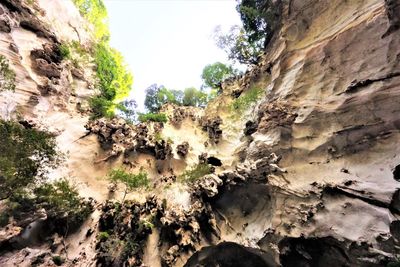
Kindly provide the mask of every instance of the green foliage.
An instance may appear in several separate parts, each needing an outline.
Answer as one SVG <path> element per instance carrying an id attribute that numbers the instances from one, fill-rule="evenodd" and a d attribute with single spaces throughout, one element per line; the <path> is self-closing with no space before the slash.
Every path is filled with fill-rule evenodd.
<path id="1" fill-rule="evenodd" d="M 114 104 L 112 101 L 108 100 L 101 96 L 95 96 L 89 99 L 89 104 L 92 110 L 92 118 L 97 118 L 102 117 L 111 118 L 115 116 L 114 108 Z"/>
<path id="2" fill-rule="evenodd" d="M 168 121 L 167 116 L 163 113 L 154 113 L 140 114 L 139 112 L 138 120 L 141 122 L 146 122 L 150 121 L 157 122 L 161 122 L 165 123 Z"/>
<path id="3" fill-rule="evenodd" d="M 63 43 L 58 46 L 59 51 L 61 55 L 62 59 L 70 59 L 71 57 L 71 52 L 69 46 L 67 44 Z"/>
<path id="4" fill-rule="evenodd" d="M 76 189 L 65 179 L 61 179 L 53 183 L 46 183 L 34 189 L 33 191 L 36 197 L 35 202 L 36 200 L 37 205 L 46 209 L 47 213 L 51 216 L 56 217 L 62 215 L 67 215 L 68 217 L 72 217 L 80 221 L 81 221 L 89 215 L 91 211 L 91 207 L 84 204 Z"/>
<path id="5" fill-rule="evenodd" d="M 255 102 L 262 96 L 263 90 L 259 88 L 254 87 L 245 92 L 239 97 L 232 102 L 231 106 L 232 112 L 239 114 L 248 109 L 252 103 L 253 104 Z"/>
<path id="6" fill-rule="evenodd" d="M 267 46 L 272 38 L 274 32 L 277 28 L 280 22 L 282 7 L 282 0 L 238 0 L 237 10 L 242 20 L 243 27 L 233 26 L 228 33 L 222 33 L 220 27 L 217 27 L 214 34 L 217 46 L 227 52 L 229 59 L 247 65 L 257 64 L 259 57 Z"/>
<path id="7" fill-rule="evenodd" d="M 75 52 L 81 56 L 85 56 L 89 51 L 84 48 L 81 43 L 75 40 L 73 40 L 69 45 L 70 48 Z"/>
<path id="8" fill-rule="evenodd" d="M 120 53 L 116 50 L 103 43 L 101 43 L 96 46 L 95 53 L 95 62 L 97 66 L 97 76 L 99 80 L 99 84 L 101 92 L 103 97 L 109 100 L 121 100 L 128 96 L 132 86 L 133 78 L 131 74 L 127 69 L 122 57 Z"/>
<path id="9" fill-rule="evenodd" d="M 162 86 L 158 86 L 157 84 L 153 84 L 146 89 L 145 106 L 148 111 L 152 113 L 157 113 L 161 108 L 164 104 L 170 103 L 178 105 L 200 107 L 204 107 L 210 99 L 208 94 L 201 90 L 199 90 L 193 87 L 187 88 L 183 91 L 177 90 L 170 90 Z"/>
<path id="10" fill-rule="evenodd" d="M 60 266 L 64 263 L 64 259 L 60 256 L 58 255 L 54 256 L 53 255 L 52 259 L 55 265 Z"/>
<path id="11" fill-rule="evenodd" d="M 262 40 L 252 41 L 249 40 L 249 36 L 243 28 L 238 26 L 231 26 L 229 33 L 223 33 L 220 27 L 216 27 L 214 34 L 214 36 L 217 46 L 223 50 L 227 53 L 230 60 L 239 62 L 239 63 L 248 65 L 257 64 L 259 57 L 264 51 L 264 44 Z"/>
<path id="12" fill-rule="evenodd" d="M 7 90 L 15 91 L 15 85 L 16 77 L 15 72 L 11 69 L 9 65 L 9 61 L 2 55 L 0 55 L 0 91 Z"/>
<path id="13" fill-rule="evenodd" d="M 116 50 L 110 47 L 109 42 L 109 33 L 107 17 L 107 11 L 103 0 L 72 0 L 80 12 L 94 27 L 95 36 L 98 41 L 94 49 L 94 59 L 97 69 L 98 86 L 100 90 L 100 95 L 92 98 L 89 102 L 93 112 L 93 118 L 102 117 L 113 117 L 115 114 L 115 109 L 122 109 L 123 112 L 131 115 L 131 111 L 128 112 L 125 105 L 120 103 L 128 96 L 132 86 L 133 81 L 133 77 L 126 65 L 121 54 Z M 79 53 L 86 53 L 83 47 L 74 41 L 71 45 Z"/>
<path id="14" fill-rule="evenodd" d="M 186 182 L 193 182 L 202 177 L 205 175 L 209 174 L 212 172 L 212 168 L 210 165 L 203 163 L 201 164 L 199 164 L 190 169 L 185 171 L 183 174 L 179 176 L 179 179 Z"/>
<path id="15" fill-rule="evenodd" d="M 236 8 L 240 15 L 242 23 L 248 37 L 249 42 L 252 43 L 262 41 L 264 48 L 268 44 L 272 36 L 274 31 L 277 27 L 280 21 L 282 4 L 281 5 L 282 0 L 240 0 Z"/>
<path id="16" fill-rule="evenodd" d="M 108 26 L 108 16 L 106 8 L 103 0 L 72 0 L 77 7 L 81 14 L 93 25 L 95 30 L 94 33 L 96 39 L 103 40 L 108 40 L 110 34 Z"/>
<path id="17" fill-rule="evenodd" d="M 228 66 L 220 62 L 215 62 L 215 63 L 207 65 L 203 68 L 203 69 L 201 77 L 203 81 L 203 87 L 208 88 L 216 88 L 220 86 L 218 85 L 226 79 L 235 76 L 239 74 L 239 71 L 234 69 L 232 66 Z"/>
<path id="18" fill-rule="evenodd" d="M 106 241 L 110 236 L 108 232 L 99 232 L 98 237 L 97 235 L 97 239 L 101 241 L 102 242 Z"/>
<path id="19" fill-rule="evenodd" d="M 3 139 L 0 143 L 0 199 L 7 199 L 15 193 L 31 184 L 35 184 L 40 179 L 44 179 L 49 168 L 53 168 L 57 165 L 60 155 L 56 148 L 56 142 L 54 137 L 47 133 L 30 128 L 24 128 L 20 123 L 9 121 L 0 121 L 0 135 Z"/>
<path id="20" fill-rule="evenodd" d="M 109 172 L 109 173 L 107 177 L 109 180 L 115 183 L 122 183 L 126 186 L 127 190 L 132 190 L 138 188 L 144 187 L 148 187 L 150 182 L 148 178 L 147 173 L 141 171 L 141 172 L 137 174 L 129 173 L 122 169 L 114 169 Z"/>
<path id="21" fill-rule="evenodd" d="M 184 95 L 182 101 L 182 105 L 186 106 L 203 107 L 207 104 L 208 100 L 208 95 L 204 92 L 193 87 L 189 87 L 191 88 L 186 88 L 184 91 Z"/>
<path id="22" fill-rule="evenodd" d="M 116 108 L 122 112 L 121 116 L 128 122 L 132 122 L 135 120 L 136 116 L 136 111 L 137 104 L 135 100 L 131 99 L 129 99 L 116 104 Z"/>
<path id="23" fill-rule="evenodd" d="M 156 84 L 151 84 L 145 91 L 145 99 L 144 104 L 147 110 L 152 113 L 156 113 L 160 110 L 161 106 L 167 103 L 169 102 L 167 101 L 174 102 L 175 100 L 173 94 L 168 91 L 163 85 L 159 86 Z"/>
<path id="24" fill-rule="evenodd" d="M 96 74 L 99 80 L 99 84 L 98 85 L 101 92 L 100 95 L 91 99 L 90 104 L 94 113 L 93 117 L 113 117 L 115 108 L 121 108 L 120 102 L 129 95 L 133 81 L 132 74 L 128 71 L 121 55 L 118 51 L 108 46 L 108 44 L 101 43 L 96 46 L 95 53 L 95 62 L 97 66 L 97 70 Z"/>

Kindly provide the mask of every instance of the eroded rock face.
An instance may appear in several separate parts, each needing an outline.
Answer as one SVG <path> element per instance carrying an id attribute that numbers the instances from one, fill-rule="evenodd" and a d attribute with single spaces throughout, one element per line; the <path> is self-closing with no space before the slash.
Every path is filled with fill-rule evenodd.
<path id="1" fill-rule="evenodd" d="M 209 112 L 199 122 L 210 139 L 205 147 L 192 147 L 202 164 L 214 163 L 216 172 L 199 178 L 191 184 L 179 184 L 178 175 L 154 176 L 160 196 L 167 187 L 177 186 L 171 194 L 180 201 L 165 200 L 156 195 L 148 198 L 143 202 L 105 203 L 102 207 L 98 230 L 111 233 L 111 238 L 104 234 L 97 243 L 96 258 L 99 265 L 125 265 L 140 266 L 144 261 L 146 241 L 154 232 L 159 235 L 153 250 L 163 266 L 197 266 L 385 266 L 399 254 L 400 228 L 398 218 L 400 210 L 399 170 L 399 101 L 400 67 L 399 4 L 395 0 L 307 1 L 294 0 L 285 3 L 283 10 L 283 24 L 258 64 L 236 80 L 232 79 L 221 85 L 225 99 L 231 101 L 253 86 L 265 89 L 266 97 L 254 104 L 253 114 L 248 110 L 243 121 L 232 121 L 226 113 L 225 101 L 213 101 L 225 112 Z M 150 154 L 160 161 L 168 160 L 172 151 L 171 143 L 157 136 L 162 125 L 140 124 L 133 126 L 119 119 L 108 120 L 101 119 L 87 123 L 87 131 L 96 135 L 111 157 L 132 152 Z M 44 76 L 52 77 L 53 81 L 38 87 L 43 96 L 54 96 L 57 92 L 57 66 L 61 64 L 55 47 L 47 45 L 31 54 L 35 63 L 37 59 Z M 14 21 L 5 20 L 0 24 L 3 34 L 19 25 L 52 41 L 51 33 L 39 25 L 21 1 L 7 0 L 2 3 L 6 11 L 23 14 Z M 168 115 L 171 123 L 184 129 L 184 119 L 197 119 L 184 108 L 174 108 Z M 180 162 L 192 160 L 185 144 L 179 144 L 177 150 L 181 157 Z M 226 164 L 225 151 L 242 155 Z M 40 97 L 33 94 L 27 97 L 34 105 Z M 19 235 L 18 228 L 10 228 L 10 237 Z M 227 150 L 226 146 L 238 146 L 237 150 Z M 80 78 L 81 74 L 72 70 L 73 76 Z M 49 256 L 34 255 L 48 261 Z M 10 238 L 5 238 L 4 244 L 8 247 Z M 219 244 L 223 239 L 234 242 Z M 184 193 L 191 196 L 182 201 Z"/>
<path id="2" fill-rule="evenodd" d="M 48 39 L 54 42 L 58 41 L 54 33 L 50 31 L 40 19 L 38 19 L 36 15 L 32 13 L 31 9 L 29 9 L 23 1 L 15 0 L 6 0 L 1 3 L 12 12 L 17 12 L 18 14 L 17 18 L 21 27 L 34 33 L 39 37 L 43 37 Z"/>
<path id="3" fill-rule="evenodd" d="M 294 111 L 290 111 L 290 108 L 281 103 L 273 102 L 275 103 L 269 103 L 267 102 L 260 105 L 258 111 L 258 131 L 264 133 L 277 127 L 291 127 L 297 116 L 298 115 L 292 112 Z M 250 132 L 252 132 L 251 127 L 251 123 L 247 126 L 250 127 Z"/>
<path id="4" fill-rule="evenodd" d="M 131 266 L 142 266 L 143 248 L 146 239 L 151 232 L 151 223 L 145 220 L 144 216 L 157 211 L 157 203 L 150 199 L 143 205 L 136 203 L 118 203 L 106 202 L 102 208 L 102 214 L 99 221 L 99 226 L 100 232 L 98 237 L 98 241 L 96 245 L 96 263 L 100 266 L 121 266 L 128 264 Z"/>
<path id="5" fill-rule="evenodd" d="M 121 118 L 115 118 L 110 120 L 102 119 L 91 121 L 85 126 L 88 131 L 88 134 L 93 133 L 97 135 L 100 142 L 104 148 L 112 148 L 109 152 L 109 157 L 120 156 L 123 152 L 126 156 L 130 152 L 148 153 L 154 156 L 156 160 L 165 160 L 171 157 L 172 153 L 172 148 L 170 143 L 165 139 L 157 140 L 156 135 L 162 126 L 157 124 L 153 125 L 153 130 L 150 131 L 149 125 L 142 123 L 135 125 L 131 125 Z"/>
<path id="6" fill-rule="evenodd" d="M 188 153 L 189 149 L 189 143 L 187 142 L 183 142 L 183 143 L 178 145 L 176 149 L 177 149 L 177 154 L 182 157 L 184 158 Z"/>
<path id="7" fill-rule="evenodd" d="M 223 242 L 215 246 L 206 247 L 195 253 L 188 261 L 184 266 L 187 267 L 203 266 L 212 267 L 240 267 L 244 266 L 251 267 L 273 267 L 277 266 L 272 259 L 271 259 L 261 251 L 253 248 L 248 248 L 232 242 Z"/>
<path id="8" fill-rule="evenodd" d="M 222 135 L 222 131 L 220 128 L 221 123 L 222 125 L 222 121 L 221 117 L 217 116 L 212 118 L 203 117 L 200 121 L 203 131 L 207 131 L 210 141 L 215 144 L 219 144 L 218 143 Z"/>

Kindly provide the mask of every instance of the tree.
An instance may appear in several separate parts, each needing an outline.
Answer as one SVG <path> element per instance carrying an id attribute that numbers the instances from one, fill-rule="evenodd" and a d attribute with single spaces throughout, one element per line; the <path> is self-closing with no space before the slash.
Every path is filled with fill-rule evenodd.
<path id="1" fill-rule="evenodd" d="M 216 88 L 220 86 L 218 85 L 226 79 L 234 76 L 238 74 L 240 72 L 239 71 L 232 68 L 232 66 L 228 66 L 220 62 L 215 62 L 215 63 L 207 65 L 203 68 L 202 74 L 201 77 L 203 81 L 203 87 L 208 88 Z"/>
<path id="2" fill-rule="evenodd" d="M 184 97 L 183 95 L 182 105 L 186 106 L 203 107 L 207 104 L 207 94 L 204 92 L 193 87 L 189 87 L 191 88 L 186 88 L 184 91 Z"/>
<path id="3" fill-rule="evenodd" d="M 149 180 L 146 173 L 142 171 L 141 171 L 137 174 L 129 173 L 122 169 L 114 169 L 112 170 L 111 170 L 107 177 L 108 179 L 114 183 L 122 183 L 126 186 L 125 187 L 124 193 L 122 201 L 123 202 L 128 192 L 137 188 L 143 187 L 147 187 L 148 186 L 150 181 Z"/>
<path id="4" fill-rule="evenodd" d="M 6 199 L 24 189 L 28 186 L 36 183 L 40 180 L 44 180 L 49 168 L 54 168 L 59 161 L 60 155 L 56 148 L 56 142 L 54 137 L 47 133 L 33 129 L 29 125 L 25 127 L 16 122 L 8 121 L 0 121 L 0 135 L 2 139 L 0 143 L 0 199 Z"/>
<path id="5" fill-rule="evenodd" d="M 159 86 L 156 84 L 151 84 L 145 91 L 145 99 L 144 104 L 146 108 L 149 112 L 156 113 L 158 112 L 160 108 L 163 104 L 162 99 L 158 96 L 161 89 L 165 87 L 161 86 L 163 85 Z"/>
<path id="6" fill-rule="evenodd" d="M 240 15 L 243 26 L 246 33 L 248 37 L 248 41 L 251 43 L 262 41 L 264 49 L 268 45 L 280 21 L 282 5 L 282 0 L 242 0 L 237 2 L 238 3 L 236 8 Z"/>
<path id="7" fill-rule="evenodd" d="M 135 100 L 133 99 L 128 99 L 117 104 L 117 108 L 122 112 L 122 117 L 126 120 L 131 121 L 131 122 L 135 120 L 136 113 L 135 111 L 137 107 L 137 104 Z"/>
<path id="8" fill-rule="evenodd" d="M 228 33 L 222 33 L 220 27 L 216 27 L 214 35 L 217 46 L 227 52 L 229 59 L 248 65 L 257 64 L 259 57 L 263 52 L 271 40 L 274 33 L 279 26 L 282 10 L 282 0 L 238 0 L 237 9 L 240 15 L 244 27 L 237 26 L 233 26 Z"/>
<path id="9" fill-rule="evenodd" d="M 253 42 L 249 40 L 249 36 L 243 28 L 236 25 L 231 27 L 228 33 L 223 33 L 220 26 L 216 27 L 214 31 L 214 38 L 218 47 L 223 50 L 227 53 L 230 60 L 236 61 L 242 64 L 252 65 L 253 64 L 257 64 L 259 57 L 264 51 L 264 45 L 262 40 L 260 40 Z"/>

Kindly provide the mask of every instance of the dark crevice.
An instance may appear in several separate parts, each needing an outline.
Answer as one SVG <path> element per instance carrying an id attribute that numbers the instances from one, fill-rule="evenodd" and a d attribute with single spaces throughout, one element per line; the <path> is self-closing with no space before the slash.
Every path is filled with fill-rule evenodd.
<path id="1" fill-rule="evenodd" d="M 272 258 L 264 252 L 260 250 L 246 247 L 233 242 L 223 242 L 215 246 L 206 247 L 192 255 L 184 266 L 185 267 L 193 267 L 198 266 L 217 267 L 272 267 L 277 266 L 274 262 Z"/>
<path id="2" fill-rule="evenodd" d="M 338 186 L 330 186 L 325 188 L 324 189 L 324 193 L 327 193 L 333 195 L 337 195 L 339 194 L 344 195 L 351 198 L 355 198 L 363 201 L 369 204 L 380 207 L 389 209 L 391 205 L 390 203 L 374 198 L 370 196 L 363 195 L 363 192 L 352 190 L 354 189 Z"/>
<path id="3" fill-rule="evenodd" d="M 311 238 L 307 239 L 302 237 L 298 238 L 286 237 L 279 244 L 280 256 L 280 260 L 283 267 L 312 266 L 338 266 L 350 266 L 350 259 L 346 251 L 344 244 L 332 237 Z"/>
<path id="4" fill-rule="evenodd" d="M 211 156 L 207 158 L 207 164 L 209 164 L 213 166 L 218 166 L 216 167 L 222 166 L 222 164 L 221 160 L 215 157 Z"/>
<path id="5" fill-rule="evenodd" d="M 396 181 L 400 181 L 400 165 L 397 165 L 394 170 L 393 173 L 393 177 Z"/>
<path id="6" fill-rule="evenodd" d="M 399 76 L 400 76 L 400 72 L 396 72 L 394 73 L 390 73 L 387 75 L 383 77 L 374 79 L 368 79 L 361 81 L 356 81 L 358 80 L 353 81 L 350 85 L 346 90 L 345 93 L 355 93 L 359 91 L 359 89 L 367 86 L 373 84 L 373 83 L 382 81 L 393 78 Z"/>

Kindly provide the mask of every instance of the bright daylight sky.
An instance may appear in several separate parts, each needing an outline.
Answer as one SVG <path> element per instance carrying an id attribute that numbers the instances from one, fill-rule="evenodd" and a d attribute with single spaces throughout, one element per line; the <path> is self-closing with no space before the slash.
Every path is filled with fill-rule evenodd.
<path id="1" fill-rule="evenodd" d="M 226 54 L 216 46 L 211 36 L 214 29 L 217 25 L 222 25 L 223 29 L 228 29 L 232 25 L 241 23 L 235 8 L 236 0 L 105 0 L 109 16 L 111 35 L 111 45 L 122 53 L 134 76 L 133 90 L 132 94 L 141 108 L 144 100 L 144 90 L 153 83 L 161 84 L 171 89 L 182 89 L 193 86 L 199 88 L 201 84 L 200 76 L 204 66 L 217 61 L 227 62 Z"/>

